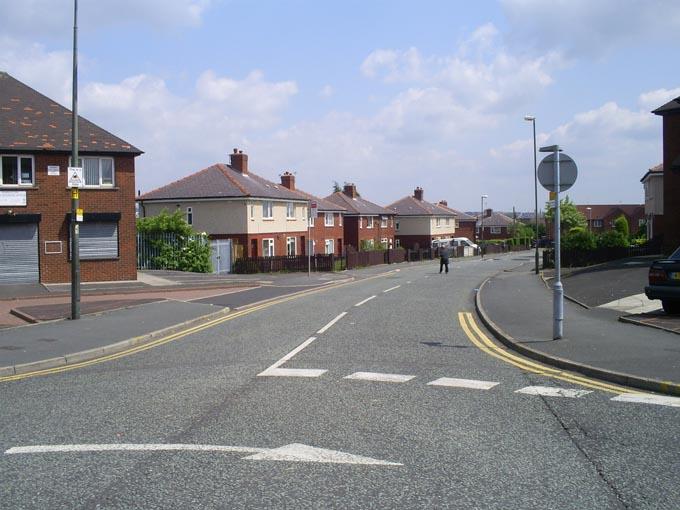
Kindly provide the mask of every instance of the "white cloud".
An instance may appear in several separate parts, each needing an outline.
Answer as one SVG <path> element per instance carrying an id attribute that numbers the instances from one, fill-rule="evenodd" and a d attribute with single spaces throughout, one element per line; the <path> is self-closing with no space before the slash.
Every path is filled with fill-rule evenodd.
<path id="1" fill-rule="evenodd" d="M 658 89 L 641 94 L 638 101 L 641 107 L 646 110 L 653 110 L 678 97 L 680 97 L 680 87 L 672 89 Z"/>
<path id="2" fill-rule="evenodd" d="M 371 78 L 376 78 L 382 75 L 382 80 L 387 83 L 419 81 L 425 79 L 422 68 L 424 63 L 420 54 L 417 49 L 412 47 L 405 51 L 378 49 L 369 54 L 361 65 L 360 69 L 365 76 Z"/>
<path id="3" fill-rule="evenodd" d="M 659 0 L 554 0 L 547 2 L 543 0 L 502 0 L 502 5 L 509 22 L 511 34 L 524 40 L 528 40 L 543 51 L 547 48 L 558 48 L 565 51 L 571 56 L 580 55 L 599 56 L 615 48 L 654 41 L 680 40 L 680 3 L 675 1 Z"/>
<path id="4" fill-rule="evenodd" d="M 319 96 L 324 98 L 328 98 L 334 95 L 335 91 L 333 87 L 331 85 L 327 84 L 319 91 Z"/>

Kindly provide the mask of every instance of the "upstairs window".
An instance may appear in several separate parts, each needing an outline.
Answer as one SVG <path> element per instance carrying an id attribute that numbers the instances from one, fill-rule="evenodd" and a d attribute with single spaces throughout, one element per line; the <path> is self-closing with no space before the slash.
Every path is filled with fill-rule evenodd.
<path id="1" fill-rule="evenodd" d="M 272 219 L 273 217 L 273 203 L 270 201 L 265 201 L 262 203 L 263 213 L 263 218 L 266 219 Z"/>
<path id="2" fill-rule="evenodd" d="M 334 217 L 333 213 L 325 213 L 325 225 L 326 227 L 330 227 L 334 226 Z"/>
<path id="3" fill-rule="evenodd" d="M 441 218 L 437 217 L 436 220 L 436 227 L 440 227 L 441 225 Z"/>
<path id="4" fill-rule="evenodd" d="M 287 219 L 295 219 L 295 208 L 294 203 L 290 202 L 288 202 L 286 212 L 287 210 Z"/>
<path id="5" fill-rule="evenodd" d="M 187 207 L 186 210 L 186 220 L 188 225 L 193 225 L 193 211 L 192 207 Z"/>
<path id="6" fill-rule="evenodd" d="M 34 165 L 32 156 L 19 156 L 3 155 L 0 159 L 1 172 L 0 173 L 0 185 L 34 185 Z"/>
<path id="7" fill-rule="evenodd" d="M 388 225 L 388 221 L 387 217 L 383 216 L 382 218 L 381 216 L 381 228 L 386 228 Z"/>
<path id="8" fill-rule="evenodd" d="M 490 228 L 490 233 L 493 234 L 500 234 L 501 232 L 501 227 L 493 226 L 491 227 Z"/>
<path id="9" fill-rule="evenodd" d="M 367 228 L 373 228 L 374 218 L 371 216 L 370 215 L 367 219 Z"/>
<path id="10" fill-rule="evenodd" d="M 79 159 L 79 166 L 83 168 L 83 176 L 85 187 L 110 187 L 114 186 L 114 162 L 113 158 L 103 157 L 84 157 Z"/>

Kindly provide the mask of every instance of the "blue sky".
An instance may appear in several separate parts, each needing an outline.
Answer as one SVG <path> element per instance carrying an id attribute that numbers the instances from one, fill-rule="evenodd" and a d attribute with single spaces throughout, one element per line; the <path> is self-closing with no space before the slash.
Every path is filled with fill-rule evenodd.
<path id="1" fill-rule="evenodd" d="M 330 193 L 333 181 L 354 181 L 363 197 L 385 205 L 424 187 L 426 200 L 446 199 L 455 209 L 477 210 L 481 193 L 489 195 L 488 206 L 498 210 L 533 210 L 533 170 L 531 126 L 522 119 L 527 112 L 537 117 L 538 144 L 561 144 L 579 165 L 579 180 L 568 194 L 578 203 L 643 203 L 641 175 L 661 160 L 661 119 L 648 112 L 680 94 L 680 68 L 675 64 L 680 33 L 680 3 L 660 0 L 503 0 L 498 2 L 376 1 L 80 0 L 80 114 L 146 151 L 137 161 L 137 187 L 144 192 L 218 162 L 227 162 L 232 148 L 238 147 L 249 153 L 251 170 L 274 181 L 286 169 L 296 173 L 298 187 L 321 196 Z M 0 4 L 0 69 L 70 107 L 72 1 L 33 0 Z"/>

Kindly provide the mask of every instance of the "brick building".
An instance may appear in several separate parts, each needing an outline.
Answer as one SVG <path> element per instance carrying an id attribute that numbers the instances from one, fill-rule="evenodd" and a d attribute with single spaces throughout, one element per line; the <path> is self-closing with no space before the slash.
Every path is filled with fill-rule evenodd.
<path id="1" fill-rule="evenodd" d="M 488 241 L 488 240 L 505 239 L 512 237 L 511 227 L 514 223 L 513 219 L 499 212 L 495 212 L 491 209 L 486 209 L 483 214 L 482 218 L 477 221 L 477 233 L 478 239 Z M 483 233 L 480 232 L 480 228 L 483 224 Z"/>
<path id="2" fill-rule="evenodd" d="M 355 184 L 346 184 L 343 191 L 335 192 L 324 199 L 343 207 L 348 211 L 344 215 L 344 238 L 346 246 L 350 246 L 357 250 L 381 244 L 387 248 L 394 248 L 394 235 L 395 231 L 394 212 L 362 198 L 358 194 Z"/>
<path id="3" fill-rule="evenodd" d="M 643 176 L 640 181 L 643 185 L 644 190 L 645 202 L 644 209 L 646 221 L 646 235 L 648 240 L 659 238 L 663 235 L 663 165 L 660 164 L 649 169 Z"/>
<path id="4" fill-rule="evenodd" d="M 61 283 L 70 281 L 70 223 L 71 201 L 67 180 L 67 169 L 70 165 L 72 112 L 7 74 L 0 71 L 0 283 Z M 141 150 L 79 116 L 79 165 L 84 168 L 84 186 L 80 191 L 80 206 L 84 211 L 84 222 L 80 224 L 81 281 L 136 280 L 135 173 L 135 157 L 141 154 Z"/>
<path id="5" fill-rule="evenodd" d="M 456 237 L 465 237 L 476 243 L 477 234 L 477 230 L 476 226 L 477 218 L 456 209 L 449 207 L 446 200 L 440 200 L 437 205 L 456 215 L 456 220 L 455 231 Z"/>
<path id="6" fill-rule="evenodd" d="M 577 210 L 583 214 L 587 221 L 588 227 L 594 234 L 599 234 L 614 229 L 614 222 L 618 217 L 623 215 L 628 222 L 630 234 L 635 234 L 645 223 L 645 206 L 641 204 L 623 204 L 605 205 L 585 204 L 583 205 L 576 205 Z"/>
<path id="7" fill-rule="evenodd" d="M 663 212 L 664 217 L 663 234 L 663 253 L 670 253 L 680 245 L 680 198 L 680 150 L 680 96 L 653 111 L 653 113 L 663 118 Z"/>

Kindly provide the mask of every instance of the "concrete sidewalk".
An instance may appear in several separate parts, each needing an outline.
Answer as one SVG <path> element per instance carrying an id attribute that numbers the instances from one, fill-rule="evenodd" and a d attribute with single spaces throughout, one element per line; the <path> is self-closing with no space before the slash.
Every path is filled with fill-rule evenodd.
<path id="1" fill-rule="evenodd" d="M 572 370 L 619 384 L 660 392 L 680 395 L 680 336 L 670 332 L 618 322 L 618 312 L 600 308 L 586 309 L 565 299 L 564 306 L 564 339 L 552 340 L 552 290 L 547 288 L 542 279 L 525 265 L 515 270 L 502 273 L 488 280 L 478 291 L 477 306 L 481 318 L 500 341 L 526 355 L 565 369 Z"/>

